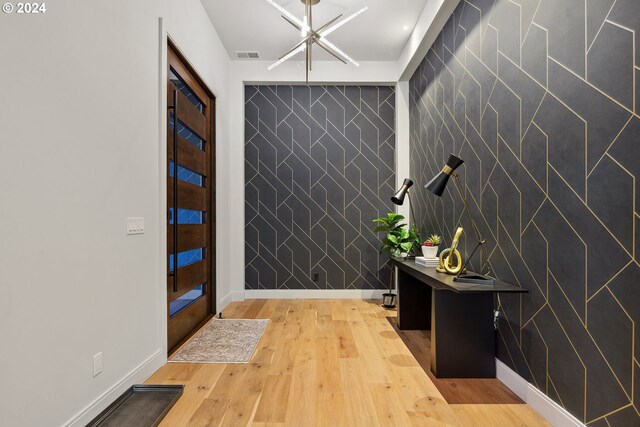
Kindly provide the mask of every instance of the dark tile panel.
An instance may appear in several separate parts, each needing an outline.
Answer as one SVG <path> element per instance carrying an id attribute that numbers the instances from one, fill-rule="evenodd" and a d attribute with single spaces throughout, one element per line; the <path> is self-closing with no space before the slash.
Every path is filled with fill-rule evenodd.
<path id="1" fill-rule="evenodd" d="M 535 283 L 545 299 L 547 298 L 548 280 L 548 243 L 535 222 L 531 222 L 522 234 L 522 258 L 526 266 L 533 276 Z"/>
<path id="2" fill-rule="evenodd" d="M 610 427 L 610 425 L 605 418 L 602 418 L 587 424 L 588 427 Z"/>
<path id="3" fill-rule="evenodd" d="M 633 117 L 619 135 L 607 153 L 630 174 L 635 178 L 636 185 L 635 192 L 635 202 L 636 212 L 640 211 L 640 185 L 638 185 L 640 178 L 640 160 L 640 144 L 637 142 L 640 134 L 640 118 Z"/>
<path id="4" fill-rule="evenodd" d="M 410 135 L 411 175 L 418 184 L 426 182 L 439 171 L 450 151 L 460 155 L 467 162 L 458 170 L 488 250 L 491 270 L 499 278 L 521 284 L 530 290 L 526 295 L 501 298 L 503 317 L 499 324 L 497 357 L 589 426 L 640 425 L 638 394 L 640 377 L 640 306 L 638 302 L 640 227 L 638 177 L 640 173 L 640 118 L 634 116 L 640 109 L 640 72 L 637 67 L 639 58 L 640 3 L 634 0 L 468 0 L 458 7 L 410 81 Z M 448 242 L 458 223 L 466 228 L 460 250 L 468 254 L 473 242 L 469 237 L 470 225 L 462 209 L 462 200 L 452 187 L 439 199 L 418 186 L 412 194 L 418 222 L 423 232 L 441 232 Z"/>
<path id="5" fill-rule="evenodd" d="M 497 67 L 498 45 L 498 33 L 496 29 L 491 26 L 487 26 L 486 32 L 482 41 L 482 60 L 485 65 L 495 74 L 497 74 Z"/>
<path id="6" fill-rule="evenodd" d="M 563 331 L 570 340 L 586 370 L 586 420 L 594 420 L 629 403 L 628 397 L 607 360 L 602 354 L 593 337 L 573 309 L 561 288 L 554 278 L 550 278 L 549 285 L 549 305 L 552 309 L 561 326 Z M 580 397 L 584 400 L 584 394 Z"/>
<path id="7" fill-rule="evenodd" d="M 567 334 L 563 329 L 556 316 L 549 306 L 545 306 L 535 318 L 536 323 L 540 328 L 548 347 L 548 375 L 561 402 L 567 410 L 583 419 L 584 415 L 585 402 L 584 397 L 586 368 L 581 360 Z"/>
<path id="8" fill-rule="evenodd" d="M 588 303 L 589 316 L 587 325 L 591 334 L 614 373 L 628 395 L 632 395 L 633 373 L 633 362 L 628 355 L 633 354 L 633 322 L 609 290 L 605 289 L 593 297 Z"/>
<path id="9" fill-rule="evenodd" d="M 634 79 L 633 68 L 633 32 L 615 25 L 605 22 L 589 51 L 587 57 L 588 81 L 615 99 L 629 109 L 633 110 L 633 83 Z"/>
<path id="10" fill-rule="evenodd" d="M 613 277 L 630 261 L 631 257 L 606 229 L 594 214 L 560 177 L 555 171 L 549 170 L 549 186 L 548 197 L 558 209 L 559 216 L 569 222 L 572 228 L 587 245 L 587 273 L 588 277 L 587 288 L 587 297 L 590 297 Z"/>
<path id="11" fill-rule="evenodd" d="M 636 0 L 617 0 L 606 19 L 616 24 L 634 32 L 636 37 L 635 42 L 635 58 L 636 66 L 640 66 L 640 46 L 638 38 L 640 33 L 640 15 L 638 12 L 638 5 Z"/>
<path id="12" fill-rule="evenodd" d="M 635 79 L 635 110 L 634 110 L 637 114 L 640 113 L 640 68 L 636 67 L 635 69 L 634 67 Z"/>
<path id="13" fill-rule="evenodd" d="M 494 7 L 491 16 L 489 23 L 497 29 L 498 50 L 515 63 L 520 64 L 521 20 L 513 17 L 520 17 L 521 12 L 521 8 L 517 3 L 510 2 L 502 2 L 499 7 Z"/>
<path id="14" fill-rule="evenodd" d="M 558 99 L 548 93 L 534 119 L 535 123 L 547 137 L 548 145 L 548 163 L 570 184 L 572 189 L 584 200 L 586 189 L 586 140 L 586 122 L 568 108 Z"/>
<path id="15" fill-rule="evenodd" d="M 523 71 L 527 73 L 542 86 L 547 87 L 547 65 L 548 61 L 547 42 L 547 31 L 537 25 L 531 25 L 525 37 L 521 48 L 522 54 L 521 62 Z"/>
<path id="16" fill-rule="evenodd" d="M 528 128 L 523 138 L 521 149 L 521 160 L 524 167 L 542 189 L 546 191 L 547 187 L 547 167 L 548 160 L 547 156 L 548 150 L 548 145 L 547 136 L 542 132 L 538 126 L 532 123 Z"/>
<path id="17" fill-rule="evenodd" d="M 521 108 L 520 113 L 521 133 L 517 136 L 520 138 L 531 122 L 541 103 L 546 92 L 544 88 L 504 55 L 499 52 L 498 59 L 498 76 L 516 95 L 519 99 Z"/>
<path id="18" fill-rule="evenodd" d="M 540 6 L 533 21 L 548 32 L 548 38 L 549 56 L 555 59 L 581 77 L 585 77 L 585 54 L 586 50 L 585 29 L 585 0 L 541 0 Z"/>
<path id="19" fill-rule="evenodd" d="M 533 219 L 548 242 L 552 242 L 548 247 L 548 272 L 557 280 L 558 285 L 569 298 L 570 304 L 583 322 L 586 318 L 586 309 L 584 301 L 586 301 L 586 285 L 587 249 L 584 242 L 577 234 L 552 203 L 546 201 Z"/>
<path id="20" fill-rule="evenodd" d="M 587 123 L 587 173 L 590 173 L 607 149 L 615 139 L 629 119 L 631 114 L 605 94 L 576 76 L 556 62 L 552 60 L 549 63 L 549 89 L 554 95 Z"/>
<path id="21" fill-rule="evenodd" d="M 532 383 L 539 389 L 545 393 L 547 389 L 547 382 L 546 375 L 548 368 L 547 359 L 548 361 L 548 349 L 542 336 L 539 331 L 535 321 L 531 321 L 522 328 L 522 340 L 521 345 L 523 354 L 527 355 L 527 362 L 531 372 Z"/>
<path id="22" fill-rule="evenodd" d="M 586 26 L 587 36 L 587 47 L 591 46 L 596 36 L 604 24 L 604 21 L 610 13 L 612 7 L 616 0 L 586 0 L 587 16 Z"/>
<path id="23" fill-rule="evenodd" d="M 246 284 L 247 289 L 380 289 L 386 287 L 388 278 L 387 258 L 378 254 L 379 236 L 373 233 L 371 220 L 394 209 L 389 199 L 395 186 L 395 91 L 392 86 L 246 86 L 245 190 Z M 312 281 L 313 273 L 318 273 L 318 281 Z"/>
<path id="24" fill-rule="evenodd" d="M 640 380 L 640 361 L 639 363 L 638 359 L 634 360 L 634 384 L 638 384 Z M 635 387 L 634 390 L 634 394 L 633 398 L 634 406 L 637 408 L 640 404 L 640 387 Z"/>
<path id="25" fill-rule="evenodd" d="M 502 339 L 508 350 L 510 358 L 513 362 L 514 370 L 522 377 L 528 381 L 532 381 L 531 372 L 527 364 L 526 360 L 522 351 L 520 342 L 519 323 L 518 319 L 512 321 L 505 317 L 502 321 L 500 332 Z M 510 299 L 514 302 L 518 300 L 520 296 L 512 294 L 506 297 L 506 299 Z"/>
<path id="26" fill-rule="evenodd" d="M 604 156 L 588 178 L 588 205 L 609 230 L 625 248 L 628 252 L 633 253 L 634 203 L 634 177 L 624 170 L 610 156 Z M 611 191 L 613 187 L 617 191 Z M 639 157 L 636 161 L 640 161 Z"/>
<path id="27" fill-rule="evenodd" d="M 634 427 L 638 425 L 638 419 L 639 415 L 634 406 L 628 406 L 612 414 L 607 416 L 606 419 L 610 426 L 623 427 Z"/>
<path id="28" fill-rule="evenodd" d="M 640 308 L 637 301 L 640 301 L 640 288 L 637 283 L 640 283 L 640 267 L 634 263 L 630 263 L 620 274 L 613 278 L 608 287 L 608 288 L 617 299 L 624 311 L 636 325 L 640 324 Z M 634 327 L 635 339 L 635 343 L 634 356 L 636 361 L 640 361 L 640 328 Z"/>
<path id="29" fill-rule="evenodd" d="M 511 150 L 518 153 L 520 152 L 521 118 L 521 99 L 502 81 L 497 81 L 488 104 L 497 112 L 498 122 L 498 136 L 504 140 Z"/>

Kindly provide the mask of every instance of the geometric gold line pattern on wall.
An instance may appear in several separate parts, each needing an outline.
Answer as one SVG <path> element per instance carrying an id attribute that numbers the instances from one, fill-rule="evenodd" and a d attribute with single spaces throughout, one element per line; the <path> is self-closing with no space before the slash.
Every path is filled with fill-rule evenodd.
<path id="1" fill-rule="evenodd" d="M 640 426 L 640 139 L 640 2 L 636 0 L 462 0 L 410 81 L 410 134 L 411 176 L 417 184 L 412 190 L 415 211 L 422 234 L 441 233 L 449 244 L 456 226 L 463 225 L 467 238 L 462 244 L 467 256 L 475 244 L 460 196 L 451 185 L 439 199 L 423 188 L 452 152 L 466 161 L 458 171 L 486 246 L 493 275 L 529 289 L 529 294 L 501 296 L 497 357 L 589 426 Z"/>
<path id="2" fill-rule="evenodd" d="M 388 254 L 379 255 L 380 236 L 372 232 L 374 219 L 394 210 L 390 199 L 395 191 L 395 90 L 388 86 L 245 86 L 245 289 L 383 289 L 389 284 Z"/>

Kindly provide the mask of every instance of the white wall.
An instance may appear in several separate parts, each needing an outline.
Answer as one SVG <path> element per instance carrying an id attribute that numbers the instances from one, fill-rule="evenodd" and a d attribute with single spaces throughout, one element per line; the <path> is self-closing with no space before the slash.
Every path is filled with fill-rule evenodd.
<path id="1" fill-rule="evenodd" d="M 116 393 L 153 372 L 165 359 L 165 264 L 163 251 L 166 234 L 161 208 L 164 179 L 161 114 L 161 40 L 158 17 L 163 17 L 166 28 L 218 96 L 218 164 L 225 164 L 229 142 L 228 58 L 199 0 L 141 0 L 81 1 L 48 1 L 46 14 L 38 16 L 0 14 L 0 78 L 3 84 L 0 106 L 0 364 L 0 424 L 10 426 L 52 426 L 74 421 L 81 426 L 108 403 L 109 396 L 96 407 L 88 407 L 108 391 Z M 126 237 L 124 233 L 126 216 L 145 216 L 146 234 Z M 92 354 L 103 351 L 104 371 L 96 377 L 92 377 Z M 229 285 L 220 281 L 219 299 L 229 292 Z M 223 187 L 227 178 L 221 167 L 217 182 Z M 225 193 L 218 191 L 219 206 L 227 202 Z M 220 210 L 219 224 L 231 216 Z M 219 265 L 227 263 L 225 252 L 218 257 Z M 228 238 L 223 228 L 218 238 Z"/>

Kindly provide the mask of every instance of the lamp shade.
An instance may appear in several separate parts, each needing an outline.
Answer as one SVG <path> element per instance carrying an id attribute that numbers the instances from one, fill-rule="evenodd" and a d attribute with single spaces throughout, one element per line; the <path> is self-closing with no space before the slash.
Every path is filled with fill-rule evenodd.
<path id="1" fill-rule="evenodd" d="M 394 204 L 398 205 L 402 205 L 404 201 L 405 195 L 406 195 L 409 188 L 414 184 L 412 180 L 410 179 L 404 179 L 402 187 L 398 190 L 394 196 L 392 196 L 391 200 Z"/>
<path id="2" fill-rule="evenodd" d="M 424 187 L 437 196 L 441 197 L 448 182 L 450 177 L 453 173 L 464 161 L 456 156 L 451 153 L 445 165 L 441 171 L 430 181 Z"/>

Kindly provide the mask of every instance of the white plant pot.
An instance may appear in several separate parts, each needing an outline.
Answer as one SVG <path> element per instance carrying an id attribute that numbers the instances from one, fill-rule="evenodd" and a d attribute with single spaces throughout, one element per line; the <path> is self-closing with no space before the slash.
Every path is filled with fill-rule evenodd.
<path id="1" fill-rule="evenodd" d="M 438 254 L 438 246 L 422 246 L 422 252 L 424 257 L 430 259 L 436 258 Z"/>

